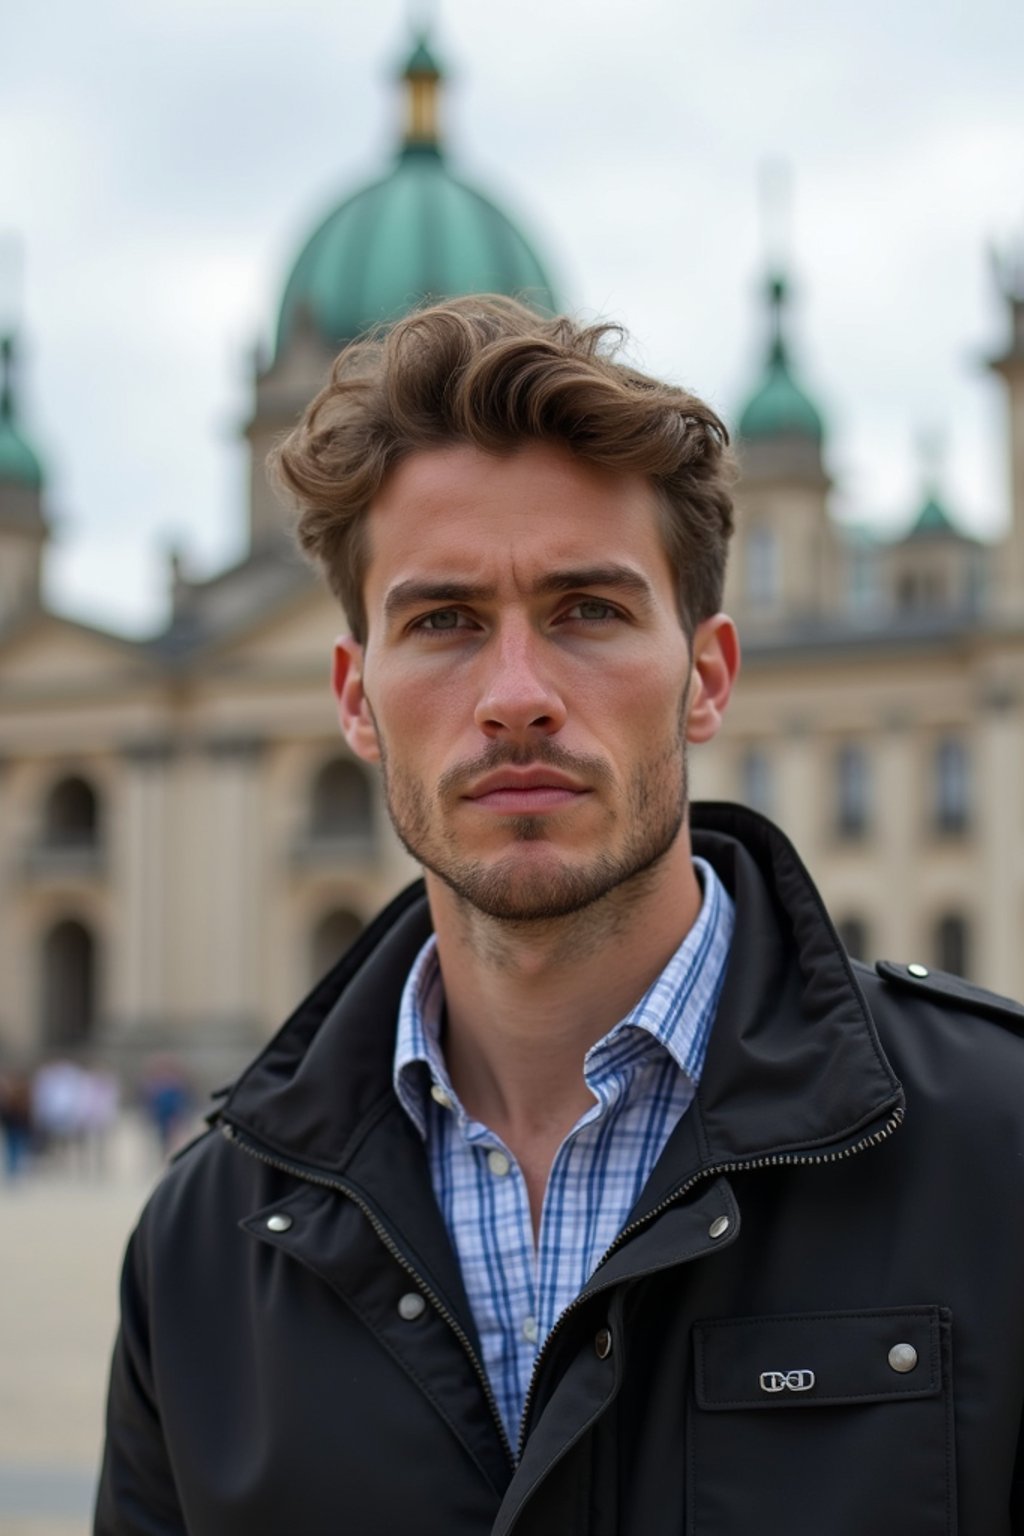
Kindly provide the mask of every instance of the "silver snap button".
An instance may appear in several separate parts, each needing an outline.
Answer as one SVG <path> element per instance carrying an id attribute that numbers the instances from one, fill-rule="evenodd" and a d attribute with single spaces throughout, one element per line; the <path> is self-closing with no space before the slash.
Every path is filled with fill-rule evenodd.
<path id="1" fill-rule="evenodd" d="M 535 1344 L 537 1341 L 539 1332 L 538 1325 L 536 1318 L 532 1316 L 527 1316 L 524 1320 L 522 1326 L 522 1333 L 524 1338 L 528 1343 Z"/>
<path id="2" fill-rule="evenodd" d="M 509 1158 L 501 1151 L 497 1149 L 493 1149 L 487 1153 L 487 1162 L 490 1170 L 495 1176 L 502 1177 L 508 1174 L 511 1166 Z"/>
<path id="3" fill-rule="evenodd" d="M 713 1220 L 708 1229 L 708 1235 L 713 1239 L 717 1239 L 721 1237 L 729 1230 L 730 1224 L 730 1218 L 724 1215 L 720 1215 Z"/>
<path id="4" fill-rule="evenodd" d="M 266 1224 L 268 1230 L 277 1233 L 282 1233 L 289 1230 L 293 1224 L 293 1219 L 290 1215 L 281 1213 L 272 1215 L 267 1219 Z"/>
<path id="5" fill-rule="evenodd" d="M 450 1109 L 452 1106 L 452 1101 L 451 1097 L 443 1086 L 437 1083 L 433 1083 L 430 1089 L 430 1093 L 433 1100 L 442 1107 Z"/>
<path id="6" fill-rule="evenodd" d="M 595 1350 L 598 1358 L 604 1360 L 610 1355 L 612 1347 L 612 1336 L 611 1331 L 607 1328 L 601 1328 L 595 1336 Z"/>
<path id="7" fill-rule="evenodd" d="M 911 976 L 920 979 L 926 978 L 929 974 L 928 968 L 920 963 L 912 963 L 907 965 L 906 969 Z"/>
<path id="8" fill-rule="evenodd" d="M 913 1371 L 918 1363 L 918 1353 L 915 1347 L 908 1343 L 903 1342 L 895 1345 L 888 1351 L 888 1363 L 894 1371 L 902 1374 Z"/>
<path id="9" fill-rule="evenodd" d="M 426 1301 L 421 1294 L 414 1292 L 403 1294 L 398 1303 L 398 1311 L 403 1320 L 414 1321 L 424 1313 L 426 1306 Z"/>

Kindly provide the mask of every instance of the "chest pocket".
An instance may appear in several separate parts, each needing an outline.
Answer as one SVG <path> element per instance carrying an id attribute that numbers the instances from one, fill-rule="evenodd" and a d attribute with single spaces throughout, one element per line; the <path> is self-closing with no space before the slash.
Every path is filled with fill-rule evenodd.
<path id="1" fill-rule="evenodd" d="M 956 1522 L 949 1313 L 935 1305 L 900 1309 L 711 1320 L 696 1324 L 687 1476 L 690 1536 L 861 1536 L 955 1536 Z"/>

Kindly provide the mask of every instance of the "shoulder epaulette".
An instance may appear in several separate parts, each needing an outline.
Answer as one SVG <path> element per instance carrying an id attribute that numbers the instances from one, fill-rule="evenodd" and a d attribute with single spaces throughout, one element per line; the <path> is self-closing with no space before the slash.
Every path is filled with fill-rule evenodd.
<path id="1" fill-rule="evenodd" d="M 985 989 L 953 974 L 935 970 L 918 963 L 902 964 L 880 959 L 875 966 L 876 973 L 886 982 L 941 1004 L 954 1005 L 1007 1025 L 1019 1031 L 1024 1031 L 1024 1006 L 1012 999 Z"/>

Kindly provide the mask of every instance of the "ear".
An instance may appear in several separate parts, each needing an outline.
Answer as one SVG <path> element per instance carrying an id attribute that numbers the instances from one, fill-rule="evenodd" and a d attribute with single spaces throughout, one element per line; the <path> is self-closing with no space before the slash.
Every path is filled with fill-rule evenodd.
<path id="1" fill-rule="evenodd" d="M 354 753 L 366 762 L 380 762 L 381 755 L 375 722 L 363 686 L 364 648 L 350 636 L 337 639 L 333 651 L 332 684 L 342 734 Z"/>
<path id="2" fill-rule="evenodd" d="M 693 743 L 708 741 L 718 733 L 739 670 L 740 658 L 739 640 L 735 625 L 727 615 L 721 613 L 699 623 L 693 636 L 693 666 L 687 715 L 686 738 Z"/>

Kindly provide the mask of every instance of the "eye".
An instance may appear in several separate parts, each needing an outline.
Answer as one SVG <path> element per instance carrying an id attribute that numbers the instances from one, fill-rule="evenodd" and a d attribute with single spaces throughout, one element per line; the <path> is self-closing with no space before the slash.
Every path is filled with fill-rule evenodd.
<path id="1" fill-rule="evenodd" d="M 450 633 L 467 626 L 468 622 L 466 615 L 459 610 L 454 608 L 436 610 L 426 614 L 416 620 L 412 627 L 417 630 L 435 633 Z"/>
<path id="2" fill-rule="evenodd" d="M 585 598 L 579 600 L 568 609 L 563 617 L 570 619 L 578 619 L 587 622 L 602 622 L 619 617 L 619 611 L 611 604 L 603 600 L 595 598 Z"/>

